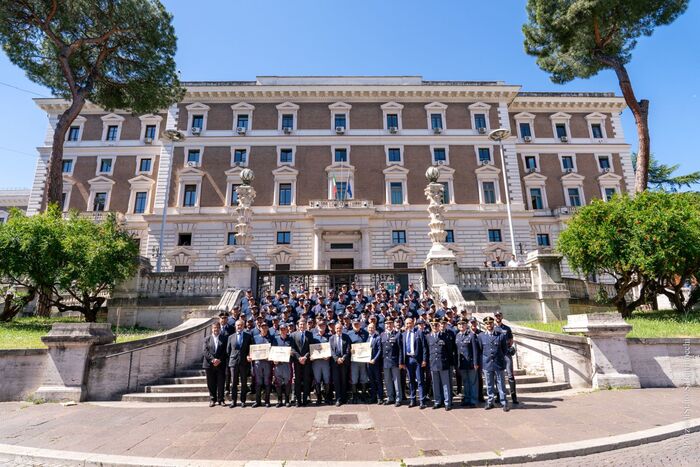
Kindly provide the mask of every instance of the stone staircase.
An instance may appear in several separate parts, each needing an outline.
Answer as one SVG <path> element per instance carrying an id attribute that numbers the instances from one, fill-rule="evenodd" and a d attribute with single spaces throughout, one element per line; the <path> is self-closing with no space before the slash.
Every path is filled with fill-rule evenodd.
<path id="1" fill-rule="evenodd" d="M 160 378 L 159 384 L 146 386 L 144 392 L 127 394 L 122 396 L 122 401 L 162 403 L 173 402 L 208 402 L 209 398 L 204 370 L 193 368 L 180 372 L 176 377 Z M 525 395 L 537 393 L 547 393 L 570 389 L 569 383 L 549 383 L 544 375 L 527 375 L 524 369 L 515 370 L 518 395 Z M 254 394 L 248 394 L 248 401 L 254 400 Z M 273 391 L 271 398 L 276 403 L 276 396 Z"/>

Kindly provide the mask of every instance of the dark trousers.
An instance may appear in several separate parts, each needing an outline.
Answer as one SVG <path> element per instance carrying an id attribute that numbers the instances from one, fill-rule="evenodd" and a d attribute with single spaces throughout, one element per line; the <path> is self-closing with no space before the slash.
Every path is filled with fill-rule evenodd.
<path id="1" fill-rule="evenodd" d="M 308 398 L 310 393 L 312 376 L 312 367 L 311 362 L 307 360 L 306 364 L 303 365 L 296 361 L 294 363 L 294 390 L 297 403 L 302 403 L 309 399 Z"/>
<path id="2" fill-rule="evenodd" d="M 340 365 L 334 362 L 333 361 L 332 368 L 332 378 L 335 391 L 335 398 L 336 402 L 345 402 L 347 390 L 348 372 L 347 368 L 347 364 Z"/>
<path id="3" fill-rule="evenodd" d="M 237 402 L 238 386 L 240 381 L 241 387 L 241 397 L 240 401 L 245 402 L 247 394 L 248 387 L 247 386 L 247 380 L 249 373 L 249 366 L 246 362 L 236 366 L 230 367 L 232 376 L 231 398 L 233 403 Z"/>
<path id="4" fill-rule="evenodd" d="M 425 394 L 424 391 L 424 383 L 421 365 L 414 357 L 406 356 L 406 364 L 409 393 L 409 400 L 415 402 L 416 400 L 416 391 L 419 398 L 419 403 L 423 403 Z"/>
<path id="5" fill-rule="evenodd" d="M 378 399 L 382 400 L 384 396 L 383 391 L 382 368 L 380 362 L 373 364 L 369 364 L 367 365 L 370 388 L 370 398 L 374 401 Z"/>
<path id="6" fill-rule="evenodd" d="M 231 389 L 231 381 L 232 377 L 231 373 L 231 369 L 228 365 L 225 368 L 225 374 L 224 378 L 225 384 L 225 391 L 230 393 Z"/>
<path id="7" fill-rule="evenodd" d="M 219 364 L 218 366 L 211 365 L 210 367 L 205 369 L 207 385 L 211 401 L 216 402 L 224 402 L 224 382 L 227 367 L 223 364 Z"/>

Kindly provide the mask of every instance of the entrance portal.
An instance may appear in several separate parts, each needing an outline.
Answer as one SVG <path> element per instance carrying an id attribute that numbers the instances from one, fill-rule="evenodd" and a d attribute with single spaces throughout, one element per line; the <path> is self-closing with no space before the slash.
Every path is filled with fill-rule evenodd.
<path id="1" fill-rule="evenodd" d="M 351 282 L 354 280 L 354 274 L 349 273 L 347 274 L 340 274 L 336 275 L 334 274 L 330 276 L 331 287 L 339 291 L 341 286 L 346 285 L 349 290 Z M 354 258 L 330 258 L 330 270 L 346 270 L 350 271 L 354 269 Z"/>

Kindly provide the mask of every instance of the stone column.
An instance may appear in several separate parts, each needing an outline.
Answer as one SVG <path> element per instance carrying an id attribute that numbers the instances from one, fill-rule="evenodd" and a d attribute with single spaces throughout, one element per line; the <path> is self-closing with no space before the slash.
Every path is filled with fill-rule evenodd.
<path id="1" fill-rule="evenodd" d="M 436 181 L 439 179 L 439 168 L 432 166 L 426 172 L 426 177 L 429 182 L 424 192 L 429 203 L 428 210 L 430 217 L 429 225 L 430 229 L 429 235 L 432 245 L 424 264 L 427 270 L 427 277 L 429 286 L 435 288 L 445 284 L 452 285 L 456 284 L 457 270 L 457 262 L 454 253 L 445 246 L 446 233 L 444 229 L 444 212 L 445 208 L 442 202 L 444 186 Z"/>
<path id="2" fill-rule="evenodd" d="M 566 287 L 563 283 L 560 264 L 563 256 L 552 253 L 544 253 L 536 250 L 528 253 L 525 264 L 530 268 L 532 291 L 536 293 L 539 302 L 542 321 L 547 322 L 554 320 L 562 320 L 569 312 L 569 299 L 570 295 Z"/>
<path id="3" fill-rule="evenodd" d="M 42 385 L 36 392 L 35 397 L 49 401 L 84 401 L 87 394 L 87 371 L 92 345 L 108 344 L 114 342 L 115 338 L 108 323 L 58 323 L 53 325 L 49 334 L 41 338 L 48 348 L 48 363 Z"/>
<path id="4" fill-rule="evenodd" d="M 626 335 L 631 331 L 632 326 L 625 322 L 618 312 L 613 313 L 599 313 L 575 315 L 570 315 L 564 331 L 568 333 L 581 333 L 586 336 L 591 350 L 592 378 L 592 387 L 596 389 L 619 388 L 641 388 L 638 376 L 633 371 L 628 351 Z"/>
<path id="5" fill-rule="evenodd" d="M 235 210 L 237 217 L 237 222 L 235 226 L 236 250 L 224 259 L 228 268 L 227 287 L 244 290 L 255 287 L 254 276 L 257 272 L 258 266 L 250 247 L 253 239 L 252 230 L 252 206 L 256 193 L 251 184 L 254 179 L 254 172 L 249 169 L 243 169 L 240 175 L 242 184 L 237 187 L 238 205 Z"/>

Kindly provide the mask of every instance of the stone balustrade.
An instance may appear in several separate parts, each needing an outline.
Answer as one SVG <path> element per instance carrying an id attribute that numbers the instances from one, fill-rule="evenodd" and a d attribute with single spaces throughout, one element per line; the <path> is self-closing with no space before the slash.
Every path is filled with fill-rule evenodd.
<path id="1" fill-rule="evenodd" d="M 532 291 L 532 280 L 530 267 L 519 267 L 515 268 L 505 267 L 503 268 L 460 268 L 458 282 L 463 291 L 500 292 Z"/>
<path id="2" fill-rule="evenodd" d="M 144 297 L 153 297 L 174 296 L 187 297 L 210 296 L 219 296 L 226 290 L 225 281 L 226 272 L 189 272 L 185 273 L 148 273 L 142 274 L 139 278 L 139 296 Z"/>
<path id="3" fill-rule="evenodd" d="M 357 199 L 340 200 L 330 199 L 332 200 L 322 199 L 309 201 L 309 208 L 324 209 L 349 208 L 374 208 L 373 200 L 355 200 Z"/>

